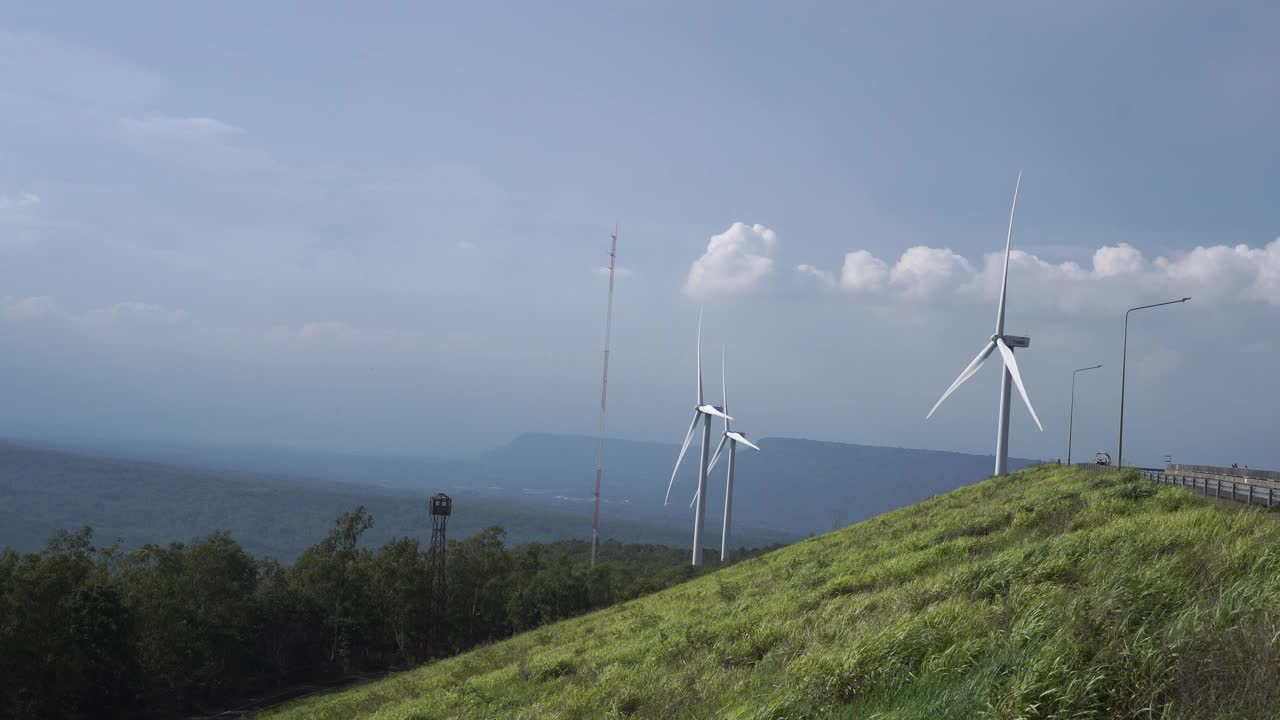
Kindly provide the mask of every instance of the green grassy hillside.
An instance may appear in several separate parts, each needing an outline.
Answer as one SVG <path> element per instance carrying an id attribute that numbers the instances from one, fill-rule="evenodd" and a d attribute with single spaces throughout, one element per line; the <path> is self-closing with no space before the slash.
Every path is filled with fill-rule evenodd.
<path id="1" fill-rule="evenodd" d="M 1128 476 L 1048 466 L 971 486 L 760 557 L 654 595 L 539 630 L 349 692 L 302 702 L 271 714 L 270 718 L 709 718 L 1273 718 L 1280 713 L 1280 526 L 1265 512 L 1210 500 Z"/>

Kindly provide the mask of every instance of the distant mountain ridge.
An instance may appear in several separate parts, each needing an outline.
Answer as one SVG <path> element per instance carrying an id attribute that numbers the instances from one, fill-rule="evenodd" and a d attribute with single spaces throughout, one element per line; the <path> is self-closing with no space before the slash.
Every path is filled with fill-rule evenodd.
<path id="1" fill-rule="evenodd" d="M 42 547 L 56 530 L 92 526 L 97 543 L 104 545 L 120 541 L 126 550 L 147 543 L 185 542 L 224 529 L 249 551 L 289 562 L 303 549 L 321 540 L 339 514 L 363 504 L 375 518 L 375 526 L 364 536 L 367 543 L 377 546 L 394 536 L 411 536 L 427 543 L 431 532 L 426 497 L 439 488 L 429 485 L 415 489 L 198 468 L 37 448 L 0 441 L 0 549 L 33 550 Z M 587 507 L 529 503 L 518 498 L 487 497 L 450 489 L 456 498 L 449 526 L 450 538 L 462 539 L 489 525 L 503 525 L 512 544 L 589 537 L 590 517 Z M 652 519 L 645 523 L 618 517 L 611 522 L 605 538 L 672 545 L 683 544 L 686 533 Z M 756 535 L 745 540 L 758 545 L 787 540 L 787 535 Z"/>
<path id="2" fill-rule="evenodd" d="M 954 452 L 855 444 L 767 436 L 757 441 L 762 451 L 740 449 L 735 477 L 735 526 L 803 534 L 825 531 L 984 479 L 991 474 L 995 457 Z M 633 505 L 637 513 L 656 513 L 675 523 L 686 522 L 697 475 L 698 447 L 692 446 L 677 478 L 670 506 L 662 505 L 679 446 L 670 444 L 608 438 L 604 446 L 603 502 Z M 526 433 L 476 460 L 474 465 L 484 468 L 493 482 L 589 499 L 594 475 L 595 439 L 587 436 L 538 433 Z M 720 464 L 709 479 L 708 517 L 719 517 L 723 507 L 724 465 Z M 1010 458 L 1011 471 L 1038 464 L 1034 459 Z"/>
<path id="3" fill-rule="evenodd" d="M 221 529 L 229 530 L 247 549 L 287 561 L 323 536 L 336 515 L 363 503 L 378 521 L 367 538 L 376 545 L 398 534 L 430 538 L 424 500 L 431 492 L 446 491 L 456 498 L 450 536 L 460 539 L 492 523 L 505 526 L 513 543 L 589 537 L 596 440 L 588 436 L 526 433 L 491 451 L 471 458 L 440 459 L 317 452 L 253 450 L 243 454 L 183 451 L 190 463 L 168 464 L 83 454 L 0 442 L 0 544 L 28 550 L 41 546 L 54 530 L 93 525 L 101 542 L 123 541 L 127 547 L 149 542 L 183 541 Z M 739 452 L 735 496 L 735 545 L 760 545 L 827 531 L 983 479 L 991 473 L 992 456 L 783 438 L 760 438 L 762 450 Z M 631 542 L 657 542 L 679 546 L 689 542 L 698 451 L 694 446 L 677 479 L 669 506 L 663 503 L 678 445 L 607 438 L 601 516 L 602 537 Z M 709 477 L 708 547 L 718 544 L 725 480 L 723 464 Z M 1031 460 L 1010 459 L 1014 469 L 1034 464 Z"/>

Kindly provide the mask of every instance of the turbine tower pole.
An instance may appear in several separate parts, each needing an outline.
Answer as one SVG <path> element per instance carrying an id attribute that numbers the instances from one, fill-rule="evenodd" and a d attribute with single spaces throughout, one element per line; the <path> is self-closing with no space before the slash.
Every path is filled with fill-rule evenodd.
<path id="1" fill-rule="evenodd" d="M 997 477 L 1005 475 L 1008 469 L 1008 444 L 1012 375 L 1007 362 L 1002 364 L 1002 377 L 998 418 L 996 453 L 994 473 Z M 1020 188 L 1021 170 L 1017 178 L 1007 234 L 1005 261 L 1002 278 L 1002 288 L 999 302 L 996 332 L 993 339 L 1004 338 L 1008 274 L 1011 246 L 1011 239 L 1018 195 Z"/>
<path id="2" fill-rule="evenodd" d="M 702 547 L 706 508 L 704 500 L 707 496 L 708 454 L 710 439 L 710 415 L 703 413 L 703 437 L 700 455 L 699 477 L 696 504 L 692 556 L 692 566 L 697 567 L 702 567 Z"/>
<path id="3" fill-rule="evenodd" d="M 732 509 L 734 470 L 737 441 L 730 439 L 725 502 L 721 544 L 721 561 L 722 565 L 728 562 L 730 557 L 730 533 Z"/>
<path id="4" fill-rule="evenodd" d="M 616 261 L 616 250 L 619 226 L 615 225 L 615 232 L 612 237 L 609 266 L 609 282 L 602 378 L 600 408 L 597 433 L 595 482 L 594 489 L 594 504 L 591 553 L 591 568 L 596 565 L 599 543 L 599 519 L 603 448 L 606 408 L 611 331 L 611 321 Z"/>
<path id="5" fill-rule="evenodd" d="M 998 426 L 994 475 L 998 477 L 1006 474 L 1008 470 L 1008 452 L 1009 420 L 1011 400 L 1011 391 L 1012 377 L 1007 367 L 1002 369 L 1002 378 L 998 419 Z"/>

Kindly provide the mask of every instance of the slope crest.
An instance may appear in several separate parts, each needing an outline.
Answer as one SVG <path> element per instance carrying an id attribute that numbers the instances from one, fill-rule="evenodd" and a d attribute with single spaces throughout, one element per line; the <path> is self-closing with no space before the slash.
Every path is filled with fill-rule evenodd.
<path id="1" fill-rule="evenodd" d="M 346 693 L 307 700 L 266 716 L 273 718 L 962 718 L 1265 718 L 1280 704 L 1280 576 L 1274 572 L 1280 529 L 1267 513 L 1200 498 L 1178 488 L 1150 485 L 1136 475 L 1042 466 L 967 487 L 759 557 L 651 596 L 538 630 Z"/>

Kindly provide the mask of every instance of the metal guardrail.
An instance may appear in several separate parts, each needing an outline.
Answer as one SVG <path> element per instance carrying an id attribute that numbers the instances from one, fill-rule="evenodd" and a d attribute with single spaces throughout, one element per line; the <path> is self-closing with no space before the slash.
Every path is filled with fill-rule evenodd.
<path id="1" fill-rule="evenodd" d="M 1252 482 L 1263 482 L 1280 483 L 1280 472 L 1254 469 L 1179 464 L 1170 464 L 1165 469 L 1166 473 L 1176 475 L 1193 475 L 1201 477 L 1210 476 L 1224 476 L 1228 478 L 1238 478 Z"/>
<path id="2" fill-rule="evenodd" d="M 1082 463 L 1073 465 L 1077 468 L 1102 472 L 1118 472 L 1131 469 L 1137 471 L 1141 477 L 1158 483 L 1182 487 L 1205 496 L 1264 506 L 1269 508 L 1280 502 L 1280 487 L 1260 484 L 1255 478 L 1238 482 L 1221 477 L 1207 477 L 1181 473 L 1175 473 L 1155 468 L 1138 468 L 1132 467 L 1120 468 L 1110 465 L 1098 465 L 1090 463 Z"/>
<path id="3" fill-rule="evenodd" d="M 1139 473 L 1143 477 L 1158 483 L 1183 487 L 1208 497 L 1227 499 L 1252 505 L 1256 504 L 1271 508 L 1275 502 L 1280 501 L 1280 493 L 1277 488 L 1213 477 L 1199 477 L 1192 475 L 1173 474 L 1158 470 L 1140 469 Z"/>

